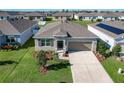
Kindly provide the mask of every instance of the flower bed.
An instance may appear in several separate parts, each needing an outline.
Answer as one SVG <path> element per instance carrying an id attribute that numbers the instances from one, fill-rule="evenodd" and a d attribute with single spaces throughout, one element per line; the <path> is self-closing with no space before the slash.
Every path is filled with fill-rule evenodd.
<path id="1" fill-rule="evenodd" d="M 17 45 L 5 45 L 1 47 L 1 50 L 16 50 L 20 47 Z"/>

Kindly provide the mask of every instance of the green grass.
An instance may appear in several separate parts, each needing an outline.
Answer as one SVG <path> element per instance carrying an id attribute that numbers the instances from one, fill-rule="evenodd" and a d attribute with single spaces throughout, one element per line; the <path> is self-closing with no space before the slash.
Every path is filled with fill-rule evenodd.
<path id="1" fill-rule="evenodd" d="M 121 75 L 117 73 L 117 72 L 119 68 L 123 68 L 124 70 L 124 63 L 118 61 L 112 57 L 110 57 L 108 58 L 102 62 L 102 64 L 105 69 L 113 80 L 113 81 L 117 83 L 122 82 L 124 82 L 124 75 Z"/>
<path id="2" fill-rule="evenodd" d="M 81 25 L 86 26 L 89 24 L 95 23 L 96 22 L 88 21 L 81 21 L 77 20 L 79 21 L 73 21 L 71 22 L 77 23 Z"/>
<path id="3" fill-rule="evenodd" d="M 57 63 L 59 66 L 59 62 L 54 60 L 49 62 L 49 64 L 53 64 L 53 65 L 52 69 L 48 70 L 48 71 L 45 75 L 39 72 L 39 66 L 32 56 L 32 54 L 34 50 L 34 46 L 33 39 L 32 39 L 30 40 L 29 40 L 25 46 L 17 51 L 4 51 L 0 52 L 0 61 L 1 59 L 0 63 L 4 63 L 4 62 L 7 63 L 2 65 L 0 64 L 0 82 L 15 82 L 13 83 L 20 82 L 18 83 L 23 82 L 31 82 L 29 83 L 36 82 L 48 82 L 50 83 L 55 82 L 53 83 L 62 82 L 72 82 L 72 77 L 71 73 L 70 66 L 62 67 L 64 68 L 58 67 L 58 69 L 53 69 L 56 67 L 54 66 L 55 64 L 57 68 Z"/>
<path id="4" fill-rule="evenodd" d="M 43 26 L 44 25 L 39 25 L 40 29 L 40 31 L 43 29 L 41 28 L 45 26 L 50 23 L 56 22 L 58 21 L 53 21 L 55 20 L 51 21 L 46 21 L 46 24 Z"/>

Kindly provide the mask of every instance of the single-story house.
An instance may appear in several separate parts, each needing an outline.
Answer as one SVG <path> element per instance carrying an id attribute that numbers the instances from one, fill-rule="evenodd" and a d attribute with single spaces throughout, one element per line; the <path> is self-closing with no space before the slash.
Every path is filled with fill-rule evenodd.
<path id="1" fill-rule="evenodd" d="M 53 14 L 52 13 L 53 20 L 67 20 L 69 18 L 70 19 L 74 18 L 74 13 L 72 12 L 58 12 Z"/>
<path id="2" fill-rule="evenodd" d="M 5 20 L 15 18 L 21 18 L 23 16 L 21 15 L 16 12 L 0 12 L 0 20 Z"/>
<path id="3" fill-rule="evenodd" d="M 37 22 L 29 20 L 21 19 L 11 19 L 7 20 L 1 20 L 0 23 L 0 46 L 3 45 L 9 44 L 13 44 L 20 43 L 18 44 L 23 45 L 32 35 L 38 31 L 37 28 Z"/>
<path id="4" fill-rule="evenodd" d="M 118 19 L 124 21 L 124 12 L 119 12 L 115 15 L 118 15 Z"/>
<path id="5" fill-rule="evenodd" d="M 0 20 L 5 20 L 10 18 L 10 15 L 6 12 L 0 12 Z"/>
<path id="6" fill-rule="evenodd" d="M 109 21 L 114 20 L 112 21 L 116 20 L 119 20 L 119 13 L 115 13 L 114 11 L 114 13 L 112 12 L 108 13 L 110 12 L 106 13 L 103 13 L 103 16 L 102 16 L 104 20 L 105 21 Z"/>
<path id="7" fill-rule="evenodd" d="M 36 21 L 43 20 L 46 18 L 46 14 L 45 13 L 35 12 L 26 12 L 24 13 L 23 14 L 23 18 L 25 19 L 32 20 Z"/>
<path id="8" fill-rule="evenodd" d="M 121 20 L 123 17 L 124 13 L 120 13 L 110 12 L 106 13 L 108 12 L 102 13 L 98 13 L 100 12 L 96 13 L 92 12 L 94 13 L 87 13 L 83 12 L 85 13 L 79 13 L 75 15 L 76 18 L 80 20 L 93 20 L 102 19 L 104 21 L 117 20 Z"/>
<path id="9" fill-rule="evenodd" d="M 110 49 L 111 51 L 114 45 L 115 47 L 115 45 L 118 44 L 122 47 L 122 52 L 124 52 L 124 23 L 120 21 L 105 21 L 107 22 L 102 22 L 88 25 L 88 30 L 96 35 L 102 40 L 105 42 L 106 42 L 106 43 Z"/>
<path id="10" fill-rule="evenodd" d="M 89 20 L 96 19 L 96 17 L 97 17 L 95 13 L 87 13 L 83 12 L 85 13 L 79 13 L 74 16 L 78 16 L 78 19 L 81 20 Z"/>
<path id="11" fill-rule="evenodd" d="M 96 51 L 96 47 L 97 39 L 98 37 L 91 32 L 87 30 L 87 28 L 75 23 L 66 21 L 62 21 L 58 22 L 55 22 L 47 24 L 42 30 L 43 31 L 40 31 L 33 37 L 35 41 L 35 51 L 46 50 L 50 50 L 58 52 L 59 51 Z"/>

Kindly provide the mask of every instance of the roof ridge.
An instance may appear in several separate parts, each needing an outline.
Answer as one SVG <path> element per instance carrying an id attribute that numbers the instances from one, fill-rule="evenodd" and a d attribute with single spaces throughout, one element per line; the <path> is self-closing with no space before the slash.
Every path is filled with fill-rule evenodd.
<path id="1" fill-rule="evenodd" d="M 8 22 L 15 30 L 16 31 L 19 33 L 20 33 L 18 29 L 10 22 L 12 20 L 7 20 Z"/>
<path id="2" fill-rule="evenodd" d="M 55 22 L 51 23 L 48 23 L 45 27 L 44 25 L 43 29 L 40 30 L 43 30 L 46 28 L 47 28 L 47 30 L 44 31 L 46 32 L 48 30 L 52 29 L 57 26 L 60 25 L 60 22 Z M 48 29 L 47 27 L 48 26 L 53 25 L 51 24 L 56 24 L 54 23 L 59 23 L 57 24 L 52 27 Z M 41 31 L 43 32 L 45 32 L 43 31 Z"/>

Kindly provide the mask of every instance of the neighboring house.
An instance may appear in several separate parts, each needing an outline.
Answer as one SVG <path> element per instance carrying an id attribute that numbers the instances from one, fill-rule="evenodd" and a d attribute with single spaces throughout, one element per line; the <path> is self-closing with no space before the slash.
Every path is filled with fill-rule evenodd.
<path id="1" fill-rule="evenodd" d="M 87 30 L 87 28 L 75 23 L 70 22 L 66 21 L 64 22 L 55 22 L 47 24 L 42 30 L 42 31 L 39 32 L 33 37 L 35 41 L 35 51 L 46 50 L 46 51 L 48 50 L 52 50 L 57 52 L 60 51 L 81 51 L 79 50 L 86 51 L 96 51 L 97 36 L 92 33 L 91 32 Z"/>
<path id="2" fill-rule="evenodd" d="M 6 12 L 0 12 L 0 20 L 5 20 L 10 18 L 10 15 Z"/>
<path id="3" fill-rule="evenodd" d="M 43 20 L 46 18 L 46 14 L 45 13 L 35 12 L 23 12 L 23 18 L 25 19 L 32 20 L 36 21 Z M 20 14 L 21 14 L 21 13 L 20 12 Z"/>
<path id="4" fill-rule="evenodd" d="M 23 45 L 33 34 L 37 32 L 36 29 L 37 31 L 36 27 L 37 29 L 37 22 L 32 21 L 23 19 L 11 19 L 7 20 L 1 20 L 0 23 L 0 45 L 10 44 L 14 44 L 19 43 L 21 45 Z"/>
<path id="5" fill-rule="evenodd" d="M 109 12 L 111 13 L 104 12 L 106 13 L 79 13 L 75 15 L 75 19 L 84 20 L 93 20 L 102 19 L 104 21 L 117 20 L 123 20 L 124 18 L 124 13 L 117 13 Z"/>
<path id="6" fill-rule="evenodd" d="M 124 21 L 124 13 L 119 12 L 118 14 L 117 12 L 118 18 L 119 20 Z"/>
<path id="7" fill-rule="evenodd" d="M 14 18 L 18 18 L 18 19 L 23 17 L 21 16 L 23 15 L 21 15 L 16 12 L 0 12 L 0 20 L 5 20 Z"/>
<path id="8" fill-rule="evenodd" d="M 78 13 L 76 16 L 78 15 L 79 20 L 89 20 L 96 19 L 97 15 L 96 17 L 95 13 Z"/>
<path id="9" fill-rule="evenodd" d="M 109 13 L 103 13 L 103 16 L 102 16 L 104 20 L 105 21 L 109 21 L 114 20 L 112 21 L 117 20 L 119 20 L 119 15 L 120 14 L 111 12 Z"/>
<path id="10" fill-rule="evenodd" d="M 53 20 L 65 20 L 74 18 L 74 13 L 72 12 L 60 12 L 52 14 Z"/>
<path id="11" fill-rule="evenodd" d="M 110 49 L 111 51 L 114 45 L 115 46 L 117 44 L 119 44 L 122 48 L 122 52 L 124 52 L 124 23 L 120 21 L 105 21 L 107 22 L 103 22 L 94 24 L 88 25 L 88 30 L 96 35 L 102 40 L 105 42 L 106 42 L 106 43 Z"/>
<path id="12" fill-rule="evenodd" d="M 20 12 L 6 12 L 8 13 L 10 18 L 8 19 L 13 19 L 11 18 L 15 19 L 13 18 L 19 19 L 23 19 L 23 15 L 21 14 L 18 13 Z"/>

